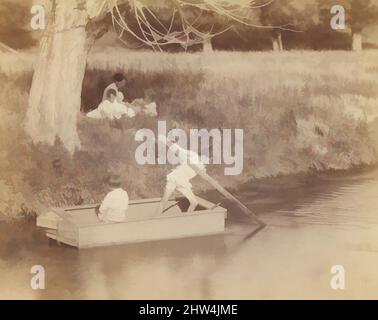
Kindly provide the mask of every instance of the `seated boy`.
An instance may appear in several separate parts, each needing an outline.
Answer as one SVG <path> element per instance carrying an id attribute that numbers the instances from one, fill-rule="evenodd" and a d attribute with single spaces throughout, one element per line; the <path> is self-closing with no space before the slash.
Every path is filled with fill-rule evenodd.
<path id="1" fill-rule="evenodd" d="M 121 178 L 117 175 L 112 175 L 108 181 L 110 189 L 110 191 L 105 197 L 99 208 L 97 213 L 100 220 L 106 222 L 120 222 L 125 220 L 128 207 L 129 200 L 127 192 L 121 188 Z"/>

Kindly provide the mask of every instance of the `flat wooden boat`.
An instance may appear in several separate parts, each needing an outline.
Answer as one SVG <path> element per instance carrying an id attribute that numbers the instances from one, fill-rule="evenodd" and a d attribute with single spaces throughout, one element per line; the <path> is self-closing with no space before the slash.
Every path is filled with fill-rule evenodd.
<path id="1" fill-rule="evenodd" d="M 141 242 L 203 236 L 218 234 L 225 232 L 225 220 L 227 216 L 227 209 L 198 197 L 199 204 L 194 212 L 188 213 L 181 209 L 183 207 L 178 199 L 171 199 L 165 212 L 160 215 L 156 215 L 156 210 L 161 198 L 156 198 L 130 201 L 126 220 L 122 222 L 103 222 L 99 220 L 95 212 L 96 205 L 91 205 L 62 208 L 52 208 L 47 212 L 37 217 L 37 226 L 46 229 L 46 236 L 59 242 L 80 248 L 84 248 Z"/>

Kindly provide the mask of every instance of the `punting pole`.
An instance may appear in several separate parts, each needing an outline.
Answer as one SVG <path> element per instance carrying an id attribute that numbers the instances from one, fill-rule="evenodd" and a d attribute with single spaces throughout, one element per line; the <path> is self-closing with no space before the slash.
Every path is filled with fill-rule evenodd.
<path id="1" fill-rule="evenodd" d="M 209 183 L 224 196 L 229 200 L 230 200 L 236 203 L 241 210 L 248 216 L 254 220 L 258 223 L 260 227 L 264 227 L 267 225 L 262 221 L 247 207 L 229 192 L 221 185 L 218 181 L 211 177 L 206 173 L 201 170 L 198 170 L 195 166 L 191 165 L 198 175 L 200 176 Z"/>

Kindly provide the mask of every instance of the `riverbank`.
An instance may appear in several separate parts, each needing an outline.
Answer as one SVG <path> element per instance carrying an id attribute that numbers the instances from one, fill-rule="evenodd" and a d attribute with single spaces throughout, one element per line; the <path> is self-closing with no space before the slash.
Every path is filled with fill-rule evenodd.
<path id="1" fill-rule="evenodd" d="M 89 58 L 82 93 L 82 110 L 93 107 L 102 93 L 102 85 L 108 83 L 116 70 L 126 73 L 128 100 L 147 96 L 158 103 L 159 119 L 139 117 L 120 126 L 109 123 L 95 123 L 81 115 L 77 121 L 82 148 L 71 157 L 58 141 L 54 147 L 32 145 L 23 128 L 32 73 L 31 62 L 23 56 L 23 62 L 12 70 L 10 61 L 4 55 L 0 56 L 1 73 L 0 78 L 4 84 L 0 89 L 1 112 L 0 125 L 2 132 L 0 166 L 2 174 L 0 181 L 0 215 L 2 220 L 11 220 L 17 217 L 32 215 L 48 207 L 100 202 L 106 191 L 106 176 L 115 168 L 123 173 L 123 185 L 133 199 L 160 196 L 163 189 L 165 176 L 171 167 L 160 165 L 138 165 L 135 161 L 135 131 L 143 127 L 155 130 L 158 119 L 167 121 L 168 129 L 177 126 L 188 132 L 191 128 L 240 128 L 244 130 L 243 173 L 236 176 L 224 176 L 224 166 L 209 165 L 209 173 L 227 187 L 232 188 L 251 180 L 302 173 L 344 170 L 376 164 L 376 135 L 368 126 L 376 116 L 377 92 L 377 51 L 366 51 L 360 54 L 349 52 L 309 52 L 259 53 L 217 52 L 210 54 L 155 54 L 148 52 L 112 51 L 107 52 L 92 52 Z M 195 180 L 195 192 L 202 192 L 209 187 L 205 182 Z"/>

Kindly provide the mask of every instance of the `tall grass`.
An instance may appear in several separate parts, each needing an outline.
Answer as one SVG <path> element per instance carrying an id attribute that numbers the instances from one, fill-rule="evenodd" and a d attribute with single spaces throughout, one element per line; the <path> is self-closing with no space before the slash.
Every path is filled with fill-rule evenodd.
<path id="1" fill-rule="evenodd" d="M 250 179 L 302 172 L 346 169 L 375 163 L 376 157 L 368 124 L 377 117 L 378 87 L 378 51 L 368 51 L 358 54 L 350 52 L 316 52 L 252 53 L 226 52 L 179 54 L 106 50 L 94 51 L 89 55 L 82 95 L 82 110 L 89 110 L 98 103 L 105 85 L 110 82 L 114 72 L 123 71 L 127 78 L 127 100 L 148 96 L 157 102 L 160 119 L 167 120 L 169 125 L 178 123 L 185 130 L 192 128 L 244 128 L 244 172 L 240 176 L 224 177 L 222 166 L 210 166 L 209 171 L 227 186 L 235 186 Z M 135 148 L 134 133 L 139 127 L 155 128 L 157 119 L 142 117 L 124 123 L 96 122 L 81 116 L 78 123 L 83 148 L 71 158 L 59 144 L 54 147 L 32 146 L 21 128 L 27 105 L 27 95 L 31 80 L 31 72 L 34 55 L 23 55 L 19 65 L 11 56 L 0 55 L 0 77 L 5 85 L 0 88 L 1 114 L 1 145 L 0 214 L 10 217 L 41 210 L 47 205 L 62 205 L 100 201 L 105 191 L 105 179 L 109 171 L 116 167 L 123 172 L 124 186 L 133 198 L 157 196 L 161 193 L 168 168 L 164 166 L 138 166 L 134 159 Z M 207 187 L 204 182 L 196 179 L 195 186 L 198 191 Z"/>

